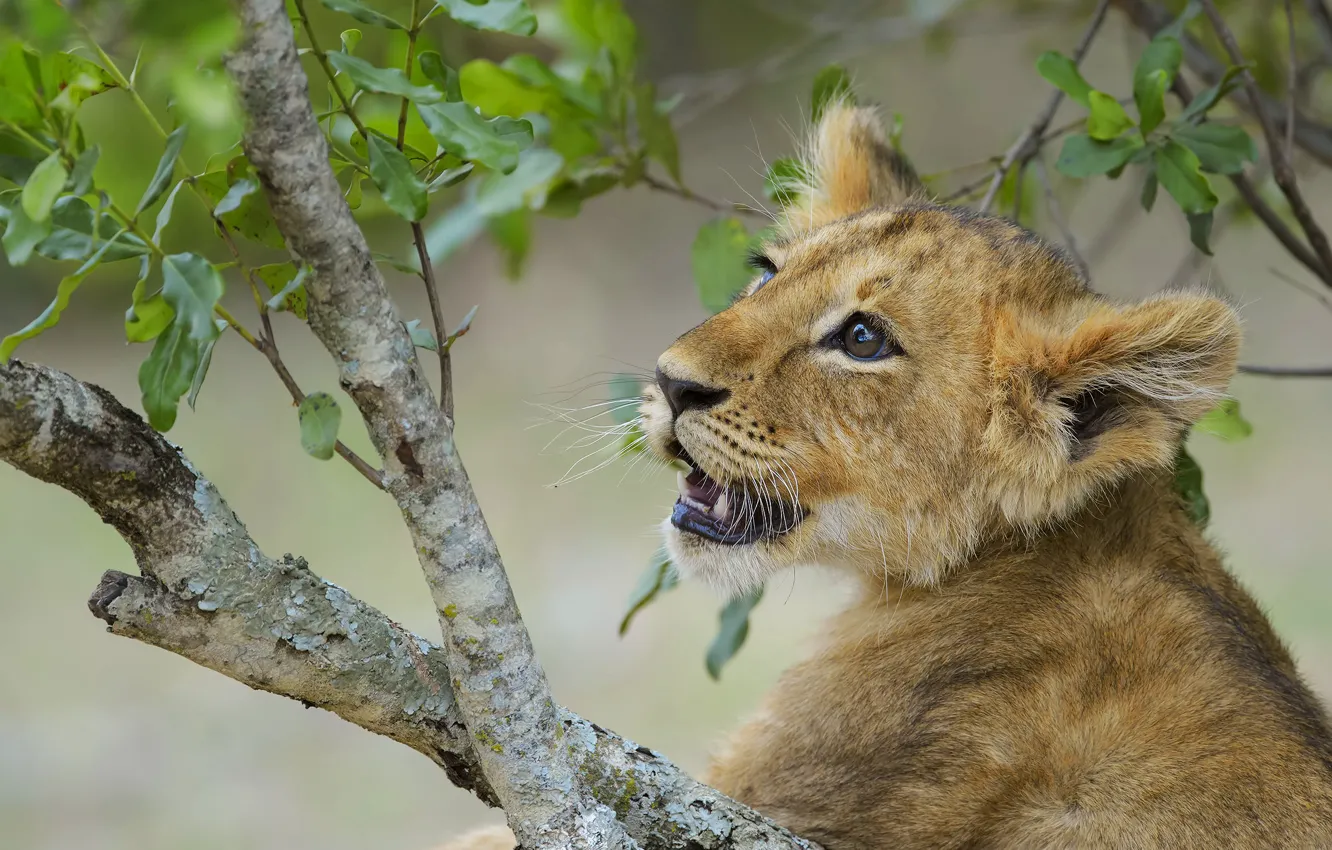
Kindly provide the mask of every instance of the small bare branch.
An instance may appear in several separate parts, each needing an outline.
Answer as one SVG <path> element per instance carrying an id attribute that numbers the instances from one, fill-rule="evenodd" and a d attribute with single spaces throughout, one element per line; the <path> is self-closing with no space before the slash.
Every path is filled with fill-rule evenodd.
<path id="1" fill-rule="evenodd" d="M 1032 124 L 1006 152 L 991 180 L 989 187 L 978 208 L 981 213 L 988 212 L 1010 168 L 1017 162 L 1023 167 L 1040 151 L 1042 138 L 1053 119 L 1063 98 L 1063 91 L 1057 89 L 1051 96 L 1045 107 Z M 1074 52 L 1072 59 L 1075 65 L 1080 63 L 1087 53 L 1096 34 L 1104 20 L 1111 0 L 1099 0 L 1090 22 Z"/>
<path id="2" fill-rule="evenodd" d="M 1037 156 L 1032 162 L 1044 192 L 1047 210 L 1052 221 L 1061 232 L 1065 246 L 1081 270 L 1084 278 L 1090 279 L 1090 272 L 1087 262 L 1079 251 L 1076 238 L 1062 212 L 1061 207 L 1048 173 L 1043 157 Z"/>
<path id="3" fill-rule="evenodd" d="M 254 271 L 244 263 L 228 227 L 219 219 L 214 219 L 217 228 L 253 291 L 259 308 L 263 332 L 257 339 L 252 336 L 245 337 L 247 342 L 265 356 L 292 398 L 294 404 L 298 405 L 304 400 L 305 395 L 281 358 L 270 317 L 262 296 Z M 384 486 L 382 474 L 338 439 L 334 447 L 335 452 L 345 460 L 373 485 L 382 490 Z"/>
<path id="4" fill-rule="evenodd" d="M 1238 368 L 1239 373 L 1275 378 L 1332 378 L 1332 367 L 1287 367 L 1240 364 Z"/>
<path id="5" fill-rule="evenodd" d="M 1295 142 L 1304 151 L 1325 165 L 1332 167 L 1332 127 L 1320 123 L 1297 111 L 1295 117 Z M 1168 8 L 1148 0 L 1115 0 L 1116 5 L 1124 11 L 1134 25 L 1148 35 L 1153 36 L 1173 22 L 1175 16 Z M 1186 34 L 1181 38 L 1186 64 L 1209 86 L 1217 84 L 1225 73 L 1226 65 L 1219 61 L 1194 39 Z M 1288 110 L 1283 102 L 1260 92 L 1258 101 L 1261 106 L 1257 112 L 1273 123 L 1284 122 Z M 1233 92 L 1231 98 L 1243 109 L 1250 112 L 1254 109 L 1252 101 L 1247 96 L 1243 97 Z"/>
<path id="6" fill-rule="evenodd" d="M 1321 272 L 1318 276 L 1332 287 L 1332 248 L 1325 233 L 1315 219 L 1299 188 L 1291 160 L 1272 122 L 1263 107 L 1262 95 L 1250 71 L 1246 68 L 1241 75 L 1251 106 L 1263 130 L 1273 168 L 1273 177 L 1289 201 L 1291 208 L 1316 256 Z M 1242 66 L 1245 62 L 1234 36 L 1217 9 L 1213 0 L 1202 0 L 1202 6 L 1233 65 Z M 1293 100 L 1290 109 L 1294 109 Z"/>

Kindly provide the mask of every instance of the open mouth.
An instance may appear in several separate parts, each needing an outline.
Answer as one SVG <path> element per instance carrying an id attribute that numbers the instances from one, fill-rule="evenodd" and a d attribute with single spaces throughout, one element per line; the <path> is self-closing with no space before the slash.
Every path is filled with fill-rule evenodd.
<path id="1" fill-rule="evenodd" d="M 762 539 L 776 538 L 793 530 L 803 520 L 804 512 L 799 506 L 770 493 L 759 493 L 740 487 L 723 485 L 710 478 L 699 468 L 690 463 L 691 471 L 678 476 L 679 498 L 674 506 L 670 521 L 675 527 L 715 542 L 730 545 L 750 544 Z"/>

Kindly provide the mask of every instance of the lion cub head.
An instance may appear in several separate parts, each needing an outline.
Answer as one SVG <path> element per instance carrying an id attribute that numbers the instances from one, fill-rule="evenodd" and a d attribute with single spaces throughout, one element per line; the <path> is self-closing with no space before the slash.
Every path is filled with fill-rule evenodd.
<path id="1" fill-rule="evenodd" d="M 642 404 L 643 426 L 656 453 L 689 464 L 665 530 L 669 551 L 682 571 L 734 592 L 752 587 L 782 567 L 803 563 L 835 564 L 918 583 L 931 583 L 966 561 L 982 543 L 1003 535 L 1036 533 L 1128 475 L 1171 465 L 1184 431 L 1221 397 L 1236 365 L 1240 334 L 1237 317 L 1226 304 L 1204 295 L 1175 293 L 1124 307 L 1090 292 L 1078 269 L 1061 251 L 1009 221 L 929 203 L 910 168 L 887 145 L 874 112 L 842 105 L 828 110 L 815 135 L 808 169 L 814 179 L 786 220 L 785 234 L 754 255 L 755 279 L 732 306 L 680 337 L 657 361 L 657 382 Z"/>

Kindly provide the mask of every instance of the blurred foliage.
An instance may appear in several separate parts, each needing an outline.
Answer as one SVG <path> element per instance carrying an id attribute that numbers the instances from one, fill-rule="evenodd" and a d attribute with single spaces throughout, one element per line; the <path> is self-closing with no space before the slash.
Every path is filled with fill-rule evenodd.
<path id="1" fill-rule="evenodd" d="M 192 408 L 205 384 L 214 345 L 228 329 L 256 345 L 254 335 L 219 303 L 227 282 L 252 290 L 257 311 L 306 318 L 305 268 L 292 261 L 240 144 L 241 114 L 220 59 L 241 34 L 228 0 L 0 1 L 0 243 L 11 266 L 23 266 L 36 256 L 69 265 L 48 308 L 0 341 L 0 362 L 25 341 L 54 328 L 86 279 L 108 265 L 138 261 L 123 321 L 128 343 L 153 343 L 138 373 L 143 407 L 154 428 L 171 429 L 183 397 Z M 421 223 L 424 237 L 412 257 L 377 251 L 375 261 L 420 276 L 420 254 L 436 265 L 483 233 L 496 245 L 509 278 L 522 277 L 538 216 L 574 217 L 591 198 L 648 181 L 688 198 L 669 101 L 643 76 L 639 30 L 618 0 L 287 0 L 338 185 L 360 223 L 396 223 L 404 241 L 408 222 Z M 1227 104 L 1241 68 L 1176 109 L 1167 96 L 1180 70 L 1185 38 L 1223 56 L 1196 3 L 1170 2 L 1176 22 L 1144 46 L 1130 78 L 1099 90 L 1061 53 L 1041 54 L 1034 69 L 1087 113 L 1065 136 L 1056 165 L 1065 194 L 1094 178 L 1118 179 L 1131 166 L 1140 177 L 1142 208 L 1151 210 L 1162 187 L 1189 222 L 1193 244 L 1209 254 L 1213 212 L 1229 190 L 1212 179 L 1242 171 L 1259 156 L 1246 118 Z M 704 222 L 692 244 L 691 261 L 700 301 L 710 313 L 723 310 L 755 275 L 747 257 L 769 233 L 751 230 L 734 214 Z M 1234 25 L 1255 80 L 1271 95 L 1285 97 L 1291 60 L 1283 4 L 1224 0 L 1217 5 Z M 132 146 L 108 137 L 88 138 L 81 116 L 102 97 L 127 106 L 129 139 L 152 139 L 158 166 L 144 185 L 128 185 L 135 171 L 121 167 Z M 700 6 L 711 31 L 727 33 L 727 51 L 762 57 L 768 42 L 736 35 L 753 15 L 773 24 L 762 32 L 801 28 L 796 18 L 748 1 Z M 978 0 L 910 0 L 905 11 L 934 51 L 951 50 L 959 20 L 986 7 Z M 322 460 L 334 455 L 342 415 L 331 395 L 314 391 L 297 408 L 303 450 Z M 714 679 L 744 641 L 759 592 L 727 603 L 705 665 Z M 625 375 L 611 386 L 618 454 L 644 451 L 636 410 L 642 387 Z M 998 203 L 1022 223 L 1036 220 L 1042 188 L 1029 168 L 1002 174 Z M 799 158 L 775 158 L 764 176 L 764 193 L 779 209 L 797 203 L 810 178 Z M 206 215 L 228 260 L 212 261 L 197 245 L 176 245 L 170 226 L 180 205 Z M 620 632 L 643 607 L 679 582 L 668 556 L 657 554 L 633 593 Z M 854 99 L 850 73 L 836 64 L 813 75 L 808 104 L 812 121 L 834 100 Z M 1182 449 L 1176 471 L 1180 491 L 1197 522 L 1209 514 L 1198 465 Z M 1084 21 L 1092 1 L 1010 0 L 1012 13 Z M 407 321 L 413 343 L 428 351 L 451 347 L 468 331 L 476 308 L 452 331 Z M 1225 439 L 1242 439 L 1252 429 L 1229 402 L 1201 421 L 1196 430 Z M 1295 51 L 1323 51 L 1300 3 Z M 1290 212 L 1269 180 L 1259 188 L 1283 217 Z M 889 142 L 902 151 L 903 117 L 894 113 Z M 931 189 L 943 195 L 946 173 L 925 176 Z"/>

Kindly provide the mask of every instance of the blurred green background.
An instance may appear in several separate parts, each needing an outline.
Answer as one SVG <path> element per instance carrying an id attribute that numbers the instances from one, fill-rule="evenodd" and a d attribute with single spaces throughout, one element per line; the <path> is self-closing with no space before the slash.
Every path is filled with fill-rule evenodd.
<path id="1" fill-rule="evenodd" d="M 674 473 L 618 463 L 571 484 L 551 488 L 580 456 L 540 404 L 578 407 L 603 401 L 611 372 L 648 369 L 673 338 L 705 317 L 690 276 L 689 245 L 709 210 L 645 188 L 604 194 L 571 221 L 539 218 L 526 276 L 510 283 L 492 246 L 479 241 L 438 268 L 449 320 L 480 304 L 472 332 L 453 349 L 459 442 L 557 699 L 700 773 L 712 746 L 749 711 L 843 597 L 838 581 L 814 567 L 774 580 L 743 650 L 716 684 L 705 676 L 702 655 L 715 627 L 718 602 L 707 590 L 687 584 L 644 611 L 624 639 L 615 636 L 624 601 L 657 544 L 655 527 L 674 501 Z M 0 845 L 18 848 L 425 848 L 478 823 L 500 821 L 418 754 L 322 713 L 245 687 L 159 650 L 106 635 L 83 603 L 104 569 L 135 570 L 127 546 L 74 496 L 0 468 Z M 627 2 L 644 41 L 645 75 L 685 97 L 676 115 L 687 183 L 703 195 L 741 203 L 760 197 L 764 162 L 789 153 L 806 120 L 809 77 L 830 60 L 848 64 L 863 98 L 904 114 L 906 148 L 926 174 L 1002 152 L 1044 103 L 1050 89 L 1032 70 L 1041 49 L 1069 49 L 1082 25 L 1059 3 L 984 6 L 941 28 L 925 24 L 937 2 Z M 170 436 L 213 481 L 269 554 L 297 553 L 321 574 L 423 635 L 438 636 L 430 601 L 395 507 L 341 462 L 320 463 L 300 452 L 295 409 L 262 358 L 231 334 L 221 340 L 196 414 L 185 409 Z M 1210 534 L 1274 619 L 1316 691 L 1332 696 L 1331 454 L 1325 432 L 1332 415 L 1332 382 L 1239 378 L 1233 388 L 1256 432 L 1247 442 L 1193 439 L 1214 510 Z M 1198 280 L 1223 286 L 1241 306 L 1247 327 L 1245 362 L 1292 365 L 1332 363 L 1332 313 L 1280 277 L 1309 277 L 1260 229 L 1228 231 Z M 103 269 L 85 285 L 57 328 L 23 347 L 19 354 L 105 386 L 137 410 L 136 369 L 148 350 L 125 345 L 118 317 L 128 303 L 134 263 Z M 1160 203 L 1152 215 L 1135 214 L 1092 260 L 1095 288 L 1114 296 L 1141 297 L 1162 288 L 1190 247 L 1179 209 Z M 104 151 L 98 182 L 133 197 L 151 172 L 161 146 L 118 91 L 87 104 L 83 126 Z M 0 274 L 0 333 L 22 326 L 50 301 L 61 267 L 40 259 Z M 285 358 L 306 391 L 337 391 L 333 364 L 297 321 L 275 317 Z M 1084 66 L 1090 79 L 1125 80 L 1142 42 L 1113 15 Z M 1126 185 L 1100 183 L 1065 210 L 1085 247 L 1114 225 Z M 169 239 L 223 258 L 198 205 L 182 196 Z M 429 316 L 418 281 L 387 270 L 404 318 Z M 376 248 L 406 255 L 407 228 L 387 218 L 368 229 Z M 1317 214 L 1332 222 L 1332 184 L 1316 174 L 1303 183 Z M 344 438 L 367 457 L 374 453 L 351 415 L 344 420 Z M 237 316 L 251 316 L 249 296 L 235 285 L 226 302 Z M 503 56 L 501 38 L 484 48 Z"/>

